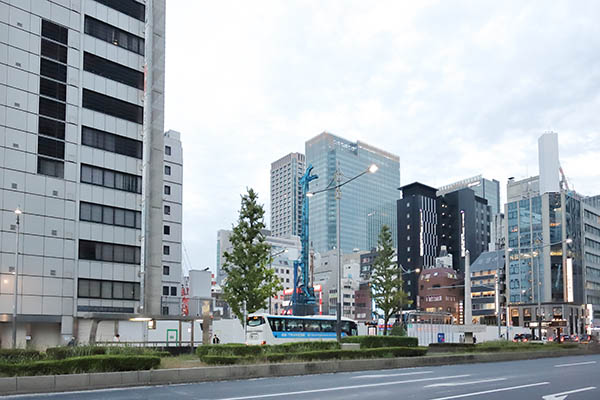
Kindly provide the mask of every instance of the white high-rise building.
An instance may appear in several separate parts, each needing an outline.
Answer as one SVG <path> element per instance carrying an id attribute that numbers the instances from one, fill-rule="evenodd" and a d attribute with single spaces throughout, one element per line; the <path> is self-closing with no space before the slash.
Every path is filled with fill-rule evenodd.
<path id="1" fill-rule="evenodd" d="M 163 200 L 164 207 L 163 238 L 162 296 L 161 307 L 161 315 L 181 315 L 182 257 L 182 184 L 183 180 L 182 169 L 183 165 L 182 148 L 179 132 L 168 130 L 164 136 L 164 177 Z"/>
<path id="2" fill-rule="evenodd" d="M 64 344 L 74 336 L 82 342 L 95 338 L 95 321 L 116 321 L 140 313 L 155 315 L 161 314 L 161 290 L 163 275 L 163 248 L 163 201 L 165 0 L 50 0 L 16 1 L 0 0 L 0 322 L 0 339 L 2 347 L 12 346 L 12 320 L 15 271 L 17 278 L 17 346 L 43 347 Z M 14 212 L 17 208 L 23 211 L 17 226 Z M 170 229 L 180 231 L 180 224 Z"/>
<path id="3" fill-rule="evenodd" d="M 305 155 L 298 153 L 290 153 L 271 164 L 271 229 L 272 235 L 278 237 L 301 236 L 302 200 L 302 188 L 300 184 L 300 180 L 305 172 Z"/>

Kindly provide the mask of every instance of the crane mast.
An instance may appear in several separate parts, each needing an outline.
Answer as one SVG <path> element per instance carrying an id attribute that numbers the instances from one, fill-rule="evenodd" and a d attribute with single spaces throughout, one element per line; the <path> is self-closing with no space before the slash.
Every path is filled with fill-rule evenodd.
<path id="1" fill-rule="evenodd" d="M 312 175 L 313 165 L 308 165 L 306 170 L 300 181 L 302 188 L 302 194 L 301 231 L 301 254 L 299 259 L 294 261 L 294 287 L 291 300 L 292 304 L 292 314 L 301 316 L 306 315 L 314 315 L 316 308 L 316 300 L 310 276 L 310 272 L 309 255 L 310 251 L 309 232 L 309 199 L 307 195 L 309 188 L 309 183 L 313 180 L 317 179 L 319 175 Z"/>

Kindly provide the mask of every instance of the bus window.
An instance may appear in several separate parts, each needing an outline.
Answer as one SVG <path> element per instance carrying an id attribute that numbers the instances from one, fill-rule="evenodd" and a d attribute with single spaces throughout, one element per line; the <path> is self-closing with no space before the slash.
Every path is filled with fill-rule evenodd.
<path id="1" fill-rule="evenodd" d="M 351 335 L 350 326 L 350 322 L 348 321 L 342 321 L 341 324 L 341 332 L 342 334 Z"/>
<path id="2" fill-rule="evenodd" d="M 319 321 L 317 320 L 307 320 L 306 322 L 305 320 L 305 325 L 306 331 L 311 332 L 319 332 L 321 331 L 321 327 Z"/>
<path id="3" fill-rule="evenodd" d="M 247 326 L 251 327 L 258 326 L 262 325 L 265 322 L 263 317 L 259 316 L 255 316 L 251 317 L 248 317 L 247 322 Z"/>
<path id="4" fill-rule="evenodd" d="M 355 322 L 351 322 L 350 325 L 350 335 L 352 336 L 356 336 L 358 335 L 358 331 L 357 324 Z"/>
<path id="5" fill-rule="evenodd" d="M 286 331 L 291 332 L 300 332 L 304 330 L 303 327 L 303 321 L 294 319 L 287 319 L 286 322 Z"/>
<path id="6" fill-rule="evenodd" d="M 335 330 L 335 321 L 331 320 L 323 321 L 324 320 L 320 321 L 321 331 L 322 332 L 334 332 Z"/>

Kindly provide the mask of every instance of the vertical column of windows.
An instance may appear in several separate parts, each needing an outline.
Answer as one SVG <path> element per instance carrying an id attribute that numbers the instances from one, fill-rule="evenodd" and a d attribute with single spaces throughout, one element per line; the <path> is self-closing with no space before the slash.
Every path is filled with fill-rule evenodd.
<path id="1" fill-rule="evenodd" d="M 64 177 L 65 130 L 66 108 L 67 49 L 68 29 L 46 20 L 42 20 L 41 27 L 40 71 L 38 133 L 38 158 L 37 173 L 60 178 Z"/>

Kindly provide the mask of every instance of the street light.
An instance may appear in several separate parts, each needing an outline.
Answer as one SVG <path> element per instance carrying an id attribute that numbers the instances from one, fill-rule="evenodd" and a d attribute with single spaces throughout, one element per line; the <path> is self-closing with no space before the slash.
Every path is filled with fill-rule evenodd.
<path id="1" fill-rule="evenodd" d="M 15 274 L 14 281 L 13 304 L 12 333 L 12 348 L 16 349 L 17 327 L 16 321 L 17 317 L 17 305 L 18 299 L 17 295 L 18 285 L 18 262 L 19 240 L 20 222 L 20 218 L 22 211 L 18 208 L 14 210 L 16 218 L 16 237 L 15 260 Z"/>
<path id="2" fill-rule="evenodd" d="M 341 256 L 340 233 L 341 226 L 340 213 L 341 187 L 351 182 L 368 173 L 374 173 L 378 170 L 378 166 L 376 164 L 372 164 L 364 171 L 342 183 L 342 176 L 338 161 L 335 172 L 335 179 L 336 185 L 320 190 L 306 193 L 306 197 L 311 197 L 319 193 L 335 190 L 337 225 L 336 239 L 338 268 L 337 291 L 336 328 L 336 338 L 339 343 L 341 340 L 341 318 L 343 297 L 342 292 L 342 275 Z"/>

